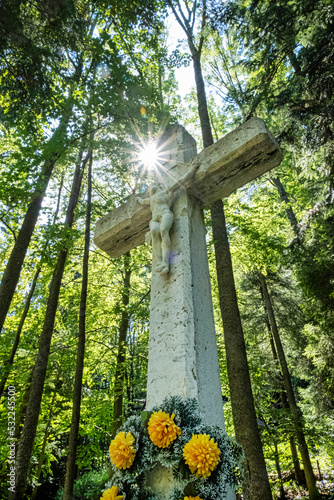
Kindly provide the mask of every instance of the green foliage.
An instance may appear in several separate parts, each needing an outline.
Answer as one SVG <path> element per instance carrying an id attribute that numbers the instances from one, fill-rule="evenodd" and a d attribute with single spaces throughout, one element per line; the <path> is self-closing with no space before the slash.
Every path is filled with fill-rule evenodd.
<path id="1" fill-rule="evenodd" d="M 17 428 L 24 417 L 24 404 L 46 308 L 50 282 L 58 254 L 66 241 L 69 253 L 61 290 L 29 483 L 36 482 L 36 466 L 45 434 L 48 439 L 40 483 L 47 474 L 64 475 L 73 391 L 80 297 L 84 216 L 86 208 L 85 186 L 79 196 L 75 227 L 69 231 L 64 222 L 73 171 L 80 150 L 93 149 L 94 164 L 92 225 L 147 181 L 135 158 L 134 151 L 143 140 L 179 118 L 201 145 L 196 94 L 193 90 L 182 102 L 176 92 L 175 68 L 190 63 L 180 46 L 170 54 L 168 48 L 165 5 L 149 1 L 94 1 L 28 2 L 3 0 L 0 4 L 0 118 L 0 267 L 3 272 L 33 193 L 41 187 L 44 165 L 51 157 L 57 159 L 6 323 L 0 338 L 0 358 L 3 363 L 9 356 L 36 269 L 42 266 L 8 382 L 15 385 L 17 396 Z M 232 194 L 226 205 L 228 228 L 257 413 L 268 426 L 261 434 L 268 468 L 274 474 L 274 442 L 278 445 L 282 469 L 291 470 L 292 464 L 288 441 L 292 427 L 288 413 L 280 404 L 281 381 L 271 347 L 256 274 L 263 272 L 268 279 L 279 327 L 312 452 L 334 457 L 332 438 L 334 387 L 333 346 L 333 128 L 332 41 L 333 7 L 330 1 L 297 1 L 237 0 L 210 3 L 213 30 L 206 28 L 203 55 L 210 118 L 216 140 L 254 113 L 264 118 L 286 154 L 280 168 Z M 99 474 L 91 470 L 105 467 L 113 420 L 112 404 L 123 285 L 120 260 L 112 260 L 91 244 L 86 332 L 87 337 L 77 464 L 81 470 L 88 470 L 76 484 L 78 498 L 100 497 Z M 148 350 L 150 253 L 146 247 L 133 251 L 130 317 L 124 373 L 124 419 L 138 413 L 145 400 Z M 207 221 L 213 296 L 223 392 L 228 400 L 228 383 L 209 221 Z M 165 406 L 171 414 L 177 405 L 179 423 L 194 428 L 194 409 L 171 400 Z M 151 450 L 142 463 L 148 468 L 152 457 L 167 465 L 176 463 L 175 455 Z M 283 203 L 272 180 L 278 175 L 289 197 Z M 1 488 L 5 484 L 7 449 L 1 446 Z M 288 207 L 295 213 L 299 230 L 298 242 L 287 215 Z M 224 406 L 227 430 L 234 434 L 229 401 Z M 60 181 L 63 185 L 58 216 L 54 221 Z M 131 430 L 142 429 L 142 423 L 131 417 Z M 6 436 L 6 420 L 2 417 L 0 432 Z M 193 484 L 188 483 L 186 494 L 195 496 Z M 6 396 L 1 401 L 1 414 L 5 416 Z M 203 490 L 203 496 L 218 498 L 214 493 Z M 88 137 L 92 125 L 94 138 Z M 51 426 L 46 426 L 51 413 Z"/>
<path id="2" fill-rule="evenodd" d="M 101 496 L 101 491 L 108 477 L 108 471 L 104 470 L 100 471 L 96 471 L 92 470 L 83 474 L 81 477 L 74 482 L 73 494 L 73 498 L 79 500 L 83 499 L 88 500 L 99 500 Z M 63 496 L 63 488 L 60 488 L 57 493 L 55 500 L 62 500 Z"/>
<path id="3" fill-rule="evenodd" d="M 298 277 L 301 285 L 310 299 L 318 301 L 323 311 L 333 311 L 334 305 L 334 282 L 333 269 L 331 264 L 333 253 L 334 238 L 333 223 L 333 208 L 331 207 L 323 214 L 316 214 L 316 209 L 315 207 L 312 214 L 307 214 L 312 218 L 316 215 L 316 219 L 312 221 L 309 227 L 306 242 L 302 249 L 296 248 L 294 257 L 298 270 Z"/>

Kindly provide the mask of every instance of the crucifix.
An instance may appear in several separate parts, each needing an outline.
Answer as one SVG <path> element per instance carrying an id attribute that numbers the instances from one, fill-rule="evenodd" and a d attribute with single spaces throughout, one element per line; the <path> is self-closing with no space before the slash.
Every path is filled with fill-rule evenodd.
<path id="1" fill-rule="evenodd" d="M 206 249 L 206 233 L 203 215 L 203 208 L 224 197 L 281 163 L 282 155 L 278 145 L 262 119 L 253 117 L 218 141 L 197 154 L 195 141 L 181 125 L 175 125 L 162 135 L 159 140 L 163 168 L 157 177 L 158 183 L 153 183 L 144 199 L 132 194 L 125 203 L 108 214 L 97 222 L 94 240 L 97 246 L 112 257 L 117 257 L 148 240 L 153 245 L 147 393 L 147 409 L 160 404 L 166 396 L 176 395 L 197 399 L 201 416 L 206 423 L 224 428 L 223 406 L 207 254 Z M 168 500 L 168 491 L 173 481 L 166 471 L 157 471 L 156 477 L 152 478 L 151 484 L 159 498 Z M 231 491 L 228 498 L 234 498 Z"/>

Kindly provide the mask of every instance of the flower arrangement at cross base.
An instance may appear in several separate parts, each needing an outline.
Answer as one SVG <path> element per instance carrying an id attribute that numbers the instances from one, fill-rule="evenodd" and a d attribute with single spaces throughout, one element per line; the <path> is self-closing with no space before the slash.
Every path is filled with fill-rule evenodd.
<path id="1" fill-rule="evenodd" d="M 105 486 L 108 491 L 113 491 L 115 499 L 132 500 L 160 500 L 149 487 L 147 479 L 149 472 L 158 465 L 172 469 L 175 485 L 170 500 L 225 500 L 227 485 L 237 485 L 241 479 L 240 465 L 243 455 L 241 447 L 227 436 L 226 431 L 216 426 L 206 425 L 199 416 L 197 401 L 193 399 L 185 400 L 177 395 L 165 399 L 162 404 L 151 411 L 143 411 L 140 416 L 132 416 L 123 424 L 115 438 L 110 445 L 110 458 L 112 462 L 113 477 Z"/>
<path id="2" fill-rule="evenodd" d="M 99 499 L 102 500 L 123 500 L 124 498 L 124 496 L 122 495 L 118 495 L 118 488 L 115 486 L 113 486 L 113 487 L 109 489 L 104 491 L 103 496 Z"/>

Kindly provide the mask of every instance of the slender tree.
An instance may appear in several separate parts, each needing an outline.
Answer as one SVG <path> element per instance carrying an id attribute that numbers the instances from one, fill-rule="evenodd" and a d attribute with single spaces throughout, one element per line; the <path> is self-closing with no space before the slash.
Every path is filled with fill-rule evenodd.
<path id="1" fill-rule="evenodd" d="M 280 500 L 285 500 L 286 497 L 285 494 L 282 476 L 280 463 L 279 460 L 279 454 L 278 449 L 277 442 L 275 439 L 274 443 L 274 447 L 275 451 L 274 455 L 275 461 L 275 465 L 276 467 L 279 484 L 280 496 Z"/>
<path id="2" fill-rule="evenodd" d="M 284 203 L 287 216 L 291 225 L 294 234 L 298 242 L 300 239 L 300 233 L 297 219 L 290 202 L 287 192 L 278 176 L 274 176 L 272 180 L 278 191 L 280 198 L 281 202 Z"/>
<path id="3" fill-rule="evenodd" d="M 50 406 L 48 418 L 45 427 L 43 440 L 41 450 L 39 456 L 36 473 L 36 481 L 37 483 L 34 488 L 32 493 L 31 500 L 35 500 L 37 494 L 38 488 L 38 482 L 39 482 L 45 457 L 45 452 L 48 441 L 53 414 L 56 397 L 57 397 L 58 384 L 56 381 L 56 386 L 54 390 Z"/>
<path id="4" fill-rule="evenodd" d="M 280 493 L 279 500 L 285 500 L 285 495 L 284 486 L 282 478 L 281 466 L 280 465 L 278 448 L 277 444 L 277 440 L 273 434 L 271 430 L 266 421 L 265 421 L 263 416 L 261 416 L 261 418 L 264 423 L 266 429 L 274 445 L 274 457 L 275 465 L 277 473 L 279 488 Z"/>
<path id="5" fill-rule="evenodd" d="M 292 460 L 293 460 L 295 477 L 296 480 L 299 485 L 305 484 L 305 480 L 301 469 L 296 445 L 294 435 L 290 434 L 289 438 Z M 273 336 L 267 307 L 262 286 L 260 286 L 260 291 L 264 310 L 265 316 L 265 321 L 268 333 L 271 348 L 274 361 L 278 365 L 279 361 L 274 339 Z M 283 407 L 290 409 L 283 383 L 283 389 L 281 393 L 281 399 Z M 284 379 L 280 370 L 278 375 L 280 380 Z"/>
<path id="6" fill-rule="evenodd" d="M 40 211 L 43 199 L 56 162 L 61 156 L 66 136 L 67 127 L 71 116 L 74 103 L 71 95 L 65 112 L 58 127 L 49 141 L 46 149 L 51 152 L 41 168 L 41 172 L 35 190 L 16 240 L 1 281 L 0 288 L 0 332 L 1 332 L 7 314 L 19 279 L 23 263 Z M 75 80 L 78 80 L 76 75 Z"/>
<path id="7" fill-rule="evenodd" d="M 75 380 L 73 394 L 73 401 L 71 427 L 70 431 L 64 490 L 63 500 L 70 500 L 73 496 L 73 488 L 75 476 L 75 467 L 80 418 L 82 383 L 84 363 L 86 327 L 86 309 L 88 285 L 88 270 L 89 256 L 91 209 L 92 179 L 92 164 L 93 154 L 92 149 L 89 152 L 88 185 L 87 192 L 87 204 L 86 217 L 85 238 L 84 253 L 82 269 L 82 277 L 81 296 L 79 314 L 79 325 Z"/>
<path id="8" fill-rule="evenodd" d="M 33 370 L 31 370 L 28 379 L 26 383 L 25 389 L 19 411 L 16 415 L 15 438 L 18 441 L 20 438 L 22 432 L 27 409 L 28 406 L 31 389 Z"/>
<path id="9" fill-rule="evenodd" d="M 130 252 L 127 252 L 123 257 L 124 266 L 123 267 L 123 285 L 121 318 L 119 330 L 118 345 L 118 349 L 116 361 L 115 380 L 114 385 L 113 420 L 112 435 L 114 436 L 118 428 L 122 425 L 123 419 L 123 407 L 124 391 L 125 371 L 126 349 L 126 340 L 129 323 L 129 312 L 128 308 L 130 297 L 130 280 L 131 276 L 130 257 Z"/>
<path id="10" fill-rule="evenodd" d="M 39 275 L 42 269 L 43 263 L 43 254 L 47 249 L 49 242 L 49 238 L 44 243 L 42 252 L 41 259 L 36 269 L 27 298 L 25 304 L 24 308 L 15 336 L 14 342 L 8 359 L 4 363 L 4 372 L 2 378 L 0 382 L 0 399 L 4 389 L 10 372 L 19 343 L 22 331 L 30 306 L 35 290 Z M 56 209 L 54 215 L 52 224 L 55 224 L 57 219 L 60 205 L 61 194 L 62 190 L 63 182 L 63 178 L 62 176 L 59 189 Z"/>

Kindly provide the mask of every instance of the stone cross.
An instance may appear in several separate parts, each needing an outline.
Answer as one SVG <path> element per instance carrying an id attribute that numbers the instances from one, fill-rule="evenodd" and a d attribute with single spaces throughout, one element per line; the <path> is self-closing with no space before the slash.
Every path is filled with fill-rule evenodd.
<path id="1" fill-rule="evenodd" d="M 170 231 L 171 247 L 168 272 L 161 273 L 157 259 L 162 259 L 153 252 L 151 293 L 148 371 L 147 390 L 147 410 L 158 404 L 167 396 L 176 395 L 198 399 L 199 409 L 204 422 L 224 427 L 223 407 L 208 263 L 206 248 L 206 234 L 202 209 L 217 200 L 228 196 L 238 188 L 281 163 L 282 155 L 274 138 L 261 119 L 252 118 L 197 155 L 195 141 L 182 126 L 176 125 L 163 134 L 159 141 L 164 164 L 159 176 L 165 188 L 174 194 L 171 210 L 173 217 Z M 94 239 L 97 246 L 112 257 L 117 257 L 144 242 L 149 229 L 152 216 L 149 204 L 140 202 L 135 195 L 131 195 L 127 201 L 97 222 Z M 158 470 L 151 483 L 159 498 L 168 500 L 168 485 L 172 480 Z"/>

